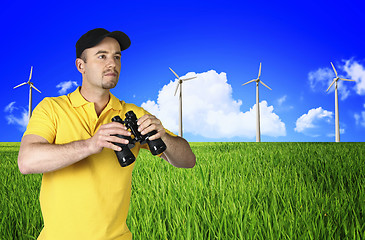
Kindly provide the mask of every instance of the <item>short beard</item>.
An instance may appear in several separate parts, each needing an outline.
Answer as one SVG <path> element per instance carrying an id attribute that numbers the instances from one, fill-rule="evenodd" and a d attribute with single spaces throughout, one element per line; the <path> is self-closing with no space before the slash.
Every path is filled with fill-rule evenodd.
<path id="1" fill-rule="evenodd" d="M 116 88 L 114 87 L 118 84 L 110 83 L 104 83 L 106 84 L 103 83 L 101 87 L 104 89 L 109 89 Z"/>
<path id="2" fill-rule="evenodd" d="M 110 89 L 114 88 L 117 84 L 118 83 L 110 82 L 108 83 L 102 83 L 102 88 L 105 89 Z"/>
<path id="3" fill-rule="evenodd" d="M 119 73 L 116 71 L 113 72 L 116 74 L 116 81 L 114 82 L 115 81 L 110 82 L 106 82 L 102 81 L 102 88 L 105 89 L 111 89 L 115 87 L 117 85 L 119 77 Z M 105 71 L 104 73 L 103 71 L 103 75 L 107 73 L 108 72 L 110 71 Z"/>

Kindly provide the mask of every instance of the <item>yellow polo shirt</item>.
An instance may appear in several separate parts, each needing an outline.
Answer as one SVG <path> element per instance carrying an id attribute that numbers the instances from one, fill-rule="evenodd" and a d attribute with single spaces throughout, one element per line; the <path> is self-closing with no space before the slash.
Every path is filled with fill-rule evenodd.
<path id="1" fill-rule="evenodd" d="M 126 224 L 126 220 L 130 202 L 132 173 L 135 163 L 125 167 L 120 166 L 113 150 L 104 148 L 101 153 L 92 155 L 68 167 L 52 172 L 44 173 L 40 193 L 40 202 L 44 223 L 44 227 L 38 239 L 55 240 L 91 240 L 95 239 L 105 240 L 110 239 L 117 240 L 132 239 L 132 235 Z M 94 104 L 85 100 L 80 93 L 79 88 L 75 91 L 63 96 L 43 99 L 34 110 L 26 131 L 24 135 L 33 134 L 43 137 L 51 144 L 63 144 L 79 140 L 84 140 L 93 136 L 102 124 L 109 123 L 114 116 L 119 115 L 124 119 L 126 112 L 133 110 L 138 118 L 149 113 L 142 108 L 120 101 L 111 94 L 109 102 L 98 118 L 95 111 Z M 148 148 L 147 144 L 142 146 L 137 142 L 135 147 L 131 150 L 136 157 L 141 147 Z"/>

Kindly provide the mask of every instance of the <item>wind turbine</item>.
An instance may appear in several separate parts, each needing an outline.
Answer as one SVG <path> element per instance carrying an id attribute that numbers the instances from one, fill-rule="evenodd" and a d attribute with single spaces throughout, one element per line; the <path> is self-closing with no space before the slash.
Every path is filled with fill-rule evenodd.
<path id="1" fill-rule="evenodd" d="M 260 80 L 261 70 L 261 61 L 260 64 L 259 70 L 258 77 L 259 78 L 251 80 L 241 85 L 243 86 L 252 82 L 256 82 L 256 142 L 261 142 L 260 135 L 260 117 L 259 100 L 259 83 L 260 83 L 269 89 L 271 90 L 273 90 L 264 83 Z"/>
<path id="2" fill-rule="evenodd" d="M 29 109 L 28 118 L 30 119 L 32 111 L 32 88 L 33 88 L 39 92 L 40 93 L 42 92 L 40 91 L 34 86 L 32 82 L 30 82 L 32 75 L 32 71 L 33 67 L 32 65 L 29 78 L 28 82 L 25 82 L 18 85 L 13 88 L 13 89 L 17 88 L 26 84 L 29 84 L 30 88 L 29 93 Z"/>
<path id="3" fill-rule="evenodd" d="M 183 136 L 182 123 L 182 85 L 183 81 L 188 81 L 193 79 L 197 77 L 194 77 L 182 79 L 169 67 L 169 68 L 178 79 L 178 83 L 176 88 L 174 96 L 176 96 L 177 91 L 179 88 L 180 86 L 179 101 L 179 136 L 181 137 Z"/>
<path id="4" fill-rule="evenodd" d="M 336 142 L 340 142 L 340 135 L 339 120 L 339 116 L 338 97 L 338 80 L 349 81 L 356 81 L 354 80 L 341 78 L 339 77 L 338 76 L 337 72 L 332 62 L 330 62 L 334 71 L 336 76 L 333 80 L 331 84 L 328 88 L 326 92 L 331 88 L 334 83 L 335 83 L 335 138 Z"/>

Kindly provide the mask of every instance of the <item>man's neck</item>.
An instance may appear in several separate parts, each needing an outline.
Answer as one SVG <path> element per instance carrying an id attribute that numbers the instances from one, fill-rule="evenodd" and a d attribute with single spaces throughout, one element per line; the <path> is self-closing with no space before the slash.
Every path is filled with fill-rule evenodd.
<path id="1" fill-rule="evenodd" d="M 87 101 L 95 103 L 94 104 L 96 113 L 98 117 L 109 102 L 110 94 L 110 93 L 109 89 L 93 89 L 87 87 L 87 86 L 83 86 L 80 88 L 80 92 L 81 94 Z"/>

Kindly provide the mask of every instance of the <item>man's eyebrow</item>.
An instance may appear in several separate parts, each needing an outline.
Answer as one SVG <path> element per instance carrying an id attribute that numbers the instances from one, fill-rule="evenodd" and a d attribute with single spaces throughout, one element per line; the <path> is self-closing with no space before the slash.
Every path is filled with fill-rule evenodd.
<path id="1" fill-rule="evenodd" d="M 97 55 L 103 53 L 108 53 L 108 52 L 104 50 L 100 50 L 94 55 Z"/>
<path id="2" fill-rule="evenodd" d="M 94 55 L 102 54 L 102 53 L 106 54 L 110 52 L 104 50 L 100 50 Z M 121 55 L 121 51 L 117 51 L 113 54 Z"/>

